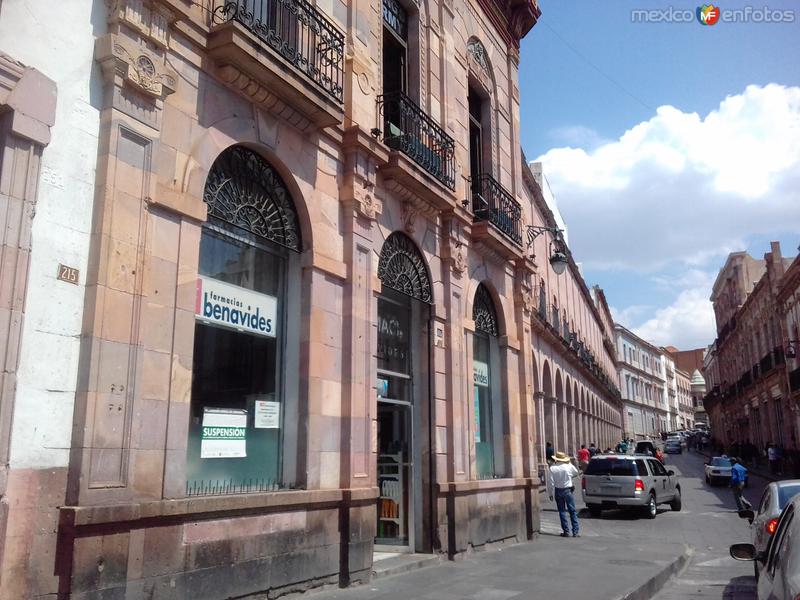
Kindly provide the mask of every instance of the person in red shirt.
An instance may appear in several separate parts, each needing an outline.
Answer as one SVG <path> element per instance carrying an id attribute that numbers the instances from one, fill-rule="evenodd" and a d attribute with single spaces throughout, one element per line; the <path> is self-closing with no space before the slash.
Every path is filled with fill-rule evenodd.
<path id="1" fill-rule="evenodd" d="M 588 465 L 590 458 L 590 452 L 583 443 L 580 449 L 577 453 L 577 456 L 580 470 L 585 471 Z"/>

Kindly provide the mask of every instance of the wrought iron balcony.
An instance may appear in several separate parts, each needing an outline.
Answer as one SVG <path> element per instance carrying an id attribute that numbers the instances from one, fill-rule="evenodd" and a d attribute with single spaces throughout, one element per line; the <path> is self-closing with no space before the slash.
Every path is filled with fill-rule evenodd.
<path id="1" fill-rule="evenodd" d="M 431 175 L 451 190 L 455 189 L 455 142 L 446 132 L 409 97 L 400 91 L 378 96 L 378 115 L 382 120 L 383 140 L 389 147 L 405 154 Z"/>
<path id="2" fill-rule="evenodd" d="M 212 16 L 213 25 L 234 21 L 239 23 L 285 59 L 340 105 L 343 101 L 344 63 L 344 34 L 326 17 L 306 0 L 216 0 Z"/>
<path id="3" fill-rule="evenodd" d="M 491 175 L 483 175 L 472 180 L 473 212 L 475 221 L 489 221 L 505 236 L 518 246 L 522 246 L 521 219 L 521 206 Z M 555 326 L 558 330 L 557 321 Z"/>
<path id="4" fill-rule="evenodd" d="M 761 359 L 760 364 L 760 371 L 763 376 L 773 369 L 773 353 L 769 352 Z"/>

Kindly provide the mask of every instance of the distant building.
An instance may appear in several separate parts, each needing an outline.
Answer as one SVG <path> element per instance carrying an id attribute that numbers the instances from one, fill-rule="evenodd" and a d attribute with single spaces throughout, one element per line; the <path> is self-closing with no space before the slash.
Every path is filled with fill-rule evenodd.
<path id="1" fill-rule="evenodd" d="M 620 387 L 623 403 L 623 423 L 625 435 L 638 439 L 653 437 L 660 437 L 661 432 L 671 430 L 667 383 L 668 374 L 662 350 L 639 337 L 623 326 L 615 323 L 614 327 Z"/>
<path id="2" fill-rule="evenodd" d="M 707 419 L 702 403 L 702 399 L 705 394 L 705 382 L 702 377 L 703 359 L 706 350 L 702 348 L 682 351 L 673 346 L 667 346 L 662 349 L 674 360 L 676 368 L 688 376 L 689 380 L 688 391 L 689 395 L 688 404 L 692 406 L 692 410 L 687 412 L 685 420 L 693 424 L 699 421 L 707 424 Z M 697 398 L 695 393 L 700 393 L 695 374 L 702 382 L 702 393 Z M 698 419 L 696 414 L 698 410 L 703 413 L 702 420 Z"/>

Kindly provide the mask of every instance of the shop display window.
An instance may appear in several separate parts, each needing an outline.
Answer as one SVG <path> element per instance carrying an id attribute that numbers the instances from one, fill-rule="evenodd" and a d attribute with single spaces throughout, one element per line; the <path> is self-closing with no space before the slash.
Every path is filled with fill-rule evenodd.
<path id="1" fill-rule="evenodd" d="M 198 284 L 198 305 L 193 358 L 193 377 L 187 458 L 187 494 L 194 495 L 275 490 L 283 487 L 281 467 L 283 403 L 281 373 L 283 330 L 283 289 L 285 250 L 270 243 L 260 243 L 256 237 L 234 229 L 211 225 L 204 228 L 200 246 L 200 278 Z M 216 282 L 222 282 L 224 287 L 215 287 Z M 256 325 L 248 326 L 257 316 Z"/>

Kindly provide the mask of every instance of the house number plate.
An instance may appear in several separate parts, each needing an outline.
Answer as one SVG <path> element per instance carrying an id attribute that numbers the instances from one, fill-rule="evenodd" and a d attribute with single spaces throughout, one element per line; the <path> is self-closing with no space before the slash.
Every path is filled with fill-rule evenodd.
<path id="1" fill-rule="evenodd" d="M 61 264 L 58 264 L 58 272 L 57 279 L 63 281 L 77 285 L 79 284 L 79 271 L 78 269 Z"/>

